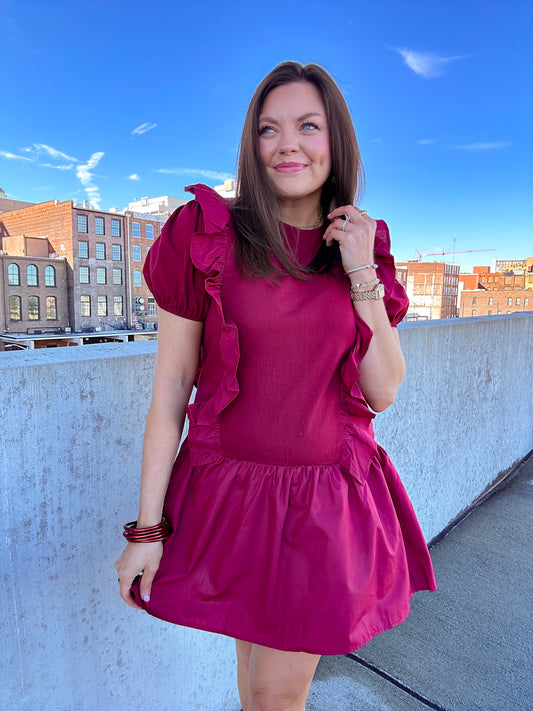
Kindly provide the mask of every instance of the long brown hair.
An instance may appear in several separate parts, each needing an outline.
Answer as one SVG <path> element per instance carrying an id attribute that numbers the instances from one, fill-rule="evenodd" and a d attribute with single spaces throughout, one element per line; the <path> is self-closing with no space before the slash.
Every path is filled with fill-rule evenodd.
<path id="1" fill-rule="evenodd" d="M 242 270 L 261 277 L 269 277 L 280 271 L 272 264 L 271 257 L 275 256 L 287 272 L 296 278 L 305 279 L 310 272 L 326 268 L 338 257 L 338 246 L 329 249 L 324 245 L 311 265 L 307 266 L 299 264 L 288 247 L 284 235 L 280 232 L 278 203 L 274 192 L 268 181 L 259 153 L 259 116 L 266 97 L 275 88 L 292 82 L 308 82 L 316 87 L 324 104 L 330 137 L 331 173 L 322 189 L 321 202 L 322 213 L 326 215 L 337 206 L 357 203 L 363 188 L 364 174 L 352 120 L 345 100 L 340 90 L 328 72 L 316 64 L 303 65 L 296 62 L 283 62 L 274 68 L 259 84 L 250 102 L 244 123 L 239 152 L 236 198 L 231 209 L 232 217 L 237 234 L 237 259 Z"/>

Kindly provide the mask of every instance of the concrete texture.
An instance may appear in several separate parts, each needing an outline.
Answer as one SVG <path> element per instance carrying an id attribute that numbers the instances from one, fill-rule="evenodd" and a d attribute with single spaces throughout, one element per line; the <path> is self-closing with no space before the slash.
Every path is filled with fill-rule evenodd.
<path id="1" fill-rule="evenodd" d="M 490 482 L 533 449 L 533 313 L 458 319 L 401 324 L 399 333 L 407 364 L 406 376 L 400 387 L 396 403 L 375 418 L 376 439 L 386 449 L 399 472 L 413 503 L 426 538 L 430 540 L 482 493 Z"/>
<path id="2" fill-rule="evenodd" d="M 0 559 L 3 587 L 3 613 L 1 620 L 0 710 L 11 711 L 125 711 L 133 705 L 160 711 L 238 711 L 233 644 L 229 639 L 163 623 L 126 607 L 118 597 L 114 562 L 122 550 L 121 524 L 136 516 L 143 430 L 150 397 L 156 345 L 153 341 L 0 354 L 0 510 L 3 537 Z M 377 416 L 378 440 L 388 448 L 415 502 L 428 539 L 469 503 L 502 471 L 533 448 L 530 406 L 533 388 L 528 344 L 532 343 L 533 316 L 514 316 L 408 327 L 401 332 L 410 371 L 393 411 Z M 520 590 L 519 561 L 504 555 L 510 531 L 484 548 L 483 536 L 491 534 L 492 514 L 485 529 L 456 546 L 449 567 L 439 568 L 439 546 L 435 550 L 440 591 L 433 596 L 420 594 L 413 602 L 413 613 L 427 605 L 427 615 L 437 623 L 436 629 L 415 614 L 399 629 L 421 629 L 389 662 L 400 675 L 415 666 L 420 671 L 411 680 L 431 695 L 430 673 L 458 690 L 470 679 L 469 665 L 476 664 L 471 675 L 480 674 L 484 664 L 475 655 L 477 637 L 469 644 L 466 624 L 477 608 L 477 593 L 493 579 L 484 577 L 488 564 L 497 560 Z M 487 592 L 483 600 L 490 618 L 487 629 L 497 630 L 498 615 L 517 607 L 519 601 L 507 598 L 515 607 L 498 607 Z M 352 662 L 367 689 L 367 707 L 376 700 L 372 674 Z M 427 667 L 435 649 L 454 674 Z M 396 689 L 389 708 L 402 710 L 406 692 Z M 499 662 L 497 635 L 482 641 Z M 455 570 L 461 555 L 468 556 L 464 568 L 471 577 L 462 579 Z M 505 627 L 520 630 L 523 619 L 505 616 Z M 449 603 L 435 608 L 450 579 Z M 459 356 L 463 346 L 479 356 Z M 320 675 L 312 691 L 318 700 Z M 448 635 L 458 650 L 443 644 Z M 459 599 L 450 597 L 459 589 L 465 592 Z M 376 661 L 386 658 L 376 647 Z M 373 654 L 371 645 L 360 654 Z M 521 647 L 512 650 L 521 659 Z M 457 703 L 450 689 L 450 703 Z"/>

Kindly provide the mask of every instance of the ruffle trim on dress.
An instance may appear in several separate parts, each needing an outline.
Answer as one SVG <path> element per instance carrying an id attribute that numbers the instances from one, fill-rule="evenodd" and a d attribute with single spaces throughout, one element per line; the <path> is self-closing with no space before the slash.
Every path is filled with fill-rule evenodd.
<path id="1" fill-rule="evenodd" d="M 216 384 L 215 389 L 207 399 L 191 404 L 187 409 L 187 414 L 192 425 L 204 426 L 201 441 L 206 443 L 206 437 L 214 443 L 213 432 L 209 433 L 209 428 L 214 426 L 220 413 L 235 399 L 239 392 L 239 385 L 237 379 L 237 371 L 240 355 L 238 333 L 236 324 L 225 316 L 222 305 L 221 292 L 227 254 L 231 247 L 230 230 L 230 217 L 228 207 L 220 196 L 207 186 L 199 184 L 185 188 L 193 194 L 200 209 L 198 219 L 197 230 L 192 237 L 190 254 L 194 266 L 205 275 L 205 290 L 211 298 L 215 308 L 210 310 L 204 326 L 204 345 L 202 349 L 201 368 L 198 384 L 200 388 L 203 380 Z"/>

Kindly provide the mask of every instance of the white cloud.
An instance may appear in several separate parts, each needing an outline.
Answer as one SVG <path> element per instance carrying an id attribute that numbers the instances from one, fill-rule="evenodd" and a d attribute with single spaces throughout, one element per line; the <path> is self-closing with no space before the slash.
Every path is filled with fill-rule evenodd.
<path id="1" fill-rule="evenodd" d="M 4 151 L 0 151 L 0 156 L 1 156 L 8 159 L 23 160 L 24 161 L 33 162 L 33 159 L 18 155 L 8 152 Z"/>
<path id="2" fill-rule="evenodd" d="M 437 139 L 431 138 L 433 139 L 420 139 L 418 140 L 418 144 L 423 145 L 428 145 L 433 144 L 437 142 Z"/>
<path id="3" fill-rule="evenodd" d="M 233 178 L 232 174 L 202 169 L 184 168 L 177 168 L 175 169 L 155 169 L 154 172 L 166 174 L 187 175 L 198 175 L 208 179 L 219 180 L 227 180 Z"/>
<path id="4" fill-rule="evenodd" d="M 84 188 L 90 202 L 94 207 L 99 208 L 101 198 L 98 187 L 93 184 L 93 173 L 91 172 L 96 166 L 105 154 L 102 152 L 94 152 L 85 164 L 81 164 L 76 167 L 76 175 Z"/>
<path id="5" fill-rule="evenodd" d="M 372 141 L 370 142 L 377 143 L 382 142 L 383 139 L 381 138 L 375 138 L 370 140 Z"/>
<path id="6" fill-rule="evenodd" d="M 456 150 L 471 151 L 475 152 L 480 151 L 496 150 L 508 147 L 508 146 L 512 145 L 510 141 L 497 141 L 495 142 L 474 142 L 469 144 L 459 145 L 453 145 L 452 148 Z"/>
<path id="7" fill-rule="evenodd" d="M 45 144 L 39 143 L 35 143 L 31 146 L 23 149 L 25 151 L 33 154 L 40 155 L 45 154 L 55 159 L 59 159 L 68 161 L 72 163 L 79 163 L 78 159 L 68 155 L 65 153 L 56 149 Z"/>
<path id="8" fill-rule="evenodd" d="M 69 170 L 73 168 L 75 164 L 64 165 L 62 164 L 56 165 L 49 163 L 42 163 L 41 166 L 61 170 Z"/>
<path id="9" fill-rule="evenodd" d="M 147 123 L 149 122 L 141 124 L 132 131 L 132 135 L 141 135 L 154 128 L 157 127 L 157 123 Z"/>
<path id="10" fill-rule="evenodd" d="M 128 180 L 132 180 L 136 181 L 141 179 L 140 178 L 138 174 L 136 173 L 134 173 L 127 177 Z"/>
<path id="11" fill-rule="evenodd" d="M 397 52 L 401 55 L 406 65 L 417 74 L 425 78 L 432 78 L 440 75 L 444 73 L 445 65 L 449 62 L 465 58 L 472 55 L 464 55 L 449 57 L 440 57 L 436 54 L 430 53 L 419 52 L 407 49 L 395 48 Z"/>

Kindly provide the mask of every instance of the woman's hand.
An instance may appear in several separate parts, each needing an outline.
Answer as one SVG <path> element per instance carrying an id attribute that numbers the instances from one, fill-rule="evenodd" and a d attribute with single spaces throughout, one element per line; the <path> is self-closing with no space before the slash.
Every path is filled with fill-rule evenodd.
<path id="1" fill-rule="evenodd" d="M 120 589 L 120 595 L 127 604 L 138 609 L 142 609 L 131 596 L 130 589 L 134 579 L 141 573 L 140 593 L 143 600 L 149 603 L 152 584 L 155 575 L 159 566 L 163 550 L 163 542 L 152 542 L 146 543 L 130 542 L 127 546 L 115 565 L 119 577 Z"/>
<path id="2" fill-rule="evenodd" d="M 376 231 L 376 222 L 369 216 L 351 205 L 337 207 L 327 216 L 331 223 L 323 235 L 328 246 L 332 245 L 333 241 L 337 241 L 339 244 L 343 267 L 345 272 L 367 264 L 371 266 L 374 262 L 374 243 Z M 347 222 L 345 218 L 350 218 Z"/>

